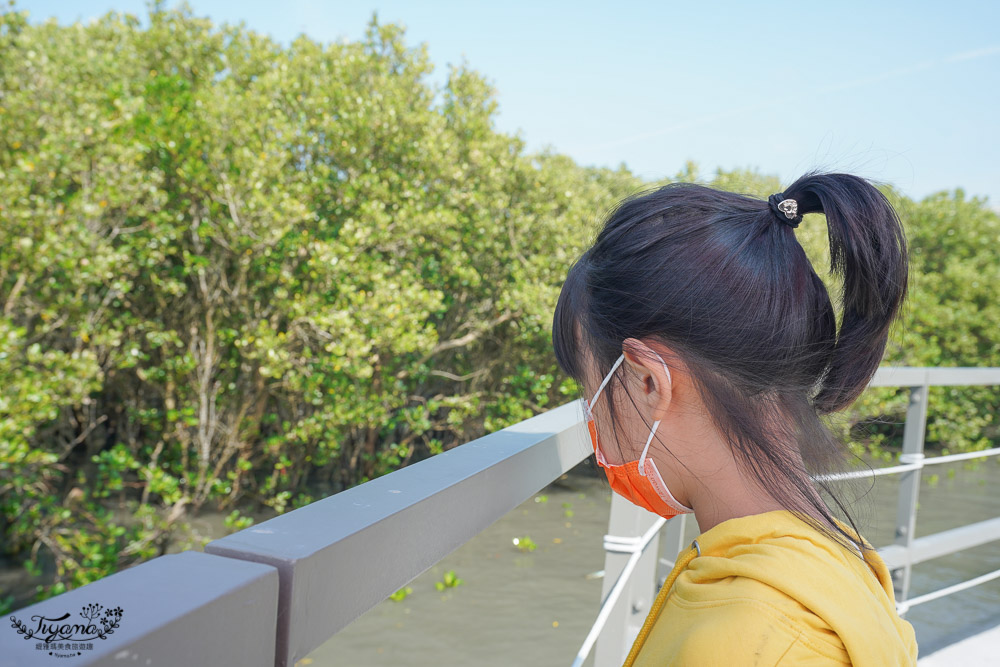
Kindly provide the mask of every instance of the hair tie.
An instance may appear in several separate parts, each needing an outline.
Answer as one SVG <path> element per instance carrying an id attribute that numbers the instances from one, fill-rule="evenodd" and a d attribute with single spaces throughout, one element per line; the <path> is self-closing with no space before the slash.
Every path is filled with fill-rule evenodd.
<path id="1" fill-rule="evenodd" d="M 773 214 L 780 222 L 793 228 L 797 228 L 802 219 L 798 209 L 798 203 L 795 199 L 787 198 L 784 193 L 778 193 L 768 196 L 768 205 Z"/>

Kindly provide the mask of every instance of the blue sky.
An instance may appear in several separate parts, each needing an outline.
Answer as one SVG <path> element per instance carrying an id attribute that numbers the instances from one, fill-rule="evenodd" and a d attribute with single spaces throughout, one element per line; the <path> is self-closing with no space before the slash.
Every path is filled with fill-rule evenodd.
<path id="1" fill-rule="evenodd" d="M 753 167 L 780 177 L 785 184 L 810 168 L 843 170 L 892 184 L 915 198 L 957 186 L 1000 205 L 1000 1 L 828 2 L 519 2 L 465 2 L 188 0 L 195 14 L 265 32 L 285 44 L 302 32 L 322 42 L 360 39 L 374 10 L 382 23 L 403 23 L 408 44 L 425 43 L 437 68 L 431 81 L 442 82 L 446 63 L 466 63 L 486 76 L 498 91 L 497 129 L 524 137 L 529 151 L 548 146 L 584 164 L 615 166 L 622 162 L 642 177 L 657 178 L 674 174 L 692 159 L 706 175 L 719 168 Z M 147 17 L 144 0 L 18 0 L 17 8 L 30 10 L 32 23 L 54 17 L 63 25 L 117 10 Z"/>

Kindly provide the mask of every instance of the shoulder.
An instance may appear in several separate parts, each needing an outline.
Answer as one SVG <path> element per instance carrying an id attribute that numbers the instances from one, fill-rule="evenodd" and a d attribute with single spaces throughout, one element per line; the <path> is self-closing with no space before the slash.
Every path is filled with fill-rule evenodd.
<path id="1" fill-rule="evenodd" d="M 655 665 L 719 665 L 771 667 L 781 665 L 837 665 L 850 664 L 845 652 L 838 650 L 813 636 L 813 630 L 799 619 L 794 619 L 780 607 L 758 599 L 736 597 L 726 599 L 692 602 L 676 598 L 669 600 L 646 640 L 635 664 L 648 667 Z"/>

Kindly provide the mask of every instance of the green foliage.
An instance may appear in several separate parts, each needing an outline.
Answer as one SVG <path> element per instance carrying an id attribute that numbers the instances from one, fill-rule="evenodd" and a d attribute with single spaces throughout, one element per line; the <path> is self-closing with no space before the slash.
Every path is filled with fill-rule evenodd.
<path id="1" fill-rule="evenodd" d="M 242 27 L 215 26 L 183 5 L 171 11 L 153 3 L 145 29 L 134 15 L 111 12 L 86 25 L 27 24 L 24 11 L 0 14 L 0 383 L 0 508 L 5 549 L 43 570 L 51 560 L 57 581 L 70 588 L 161 551 L 174 528 L 206 504 L 232 512 L 237 504 L 285 510 L 311 502 L 313 485 L 340 490 L 533 415 L 567 398 L 553 390 L 556 374 L 549 343 L 551 309 L 566 266 L 583 247 L 599 213 L 639 183 L 626 170 L 582 169 L 562 155 L 525 155 L 523 140 L 495 132 L 496 94 L 484 77 L 463 66 L 451 67 L 444 86 L 431 86 L 427 48 L 406 46 L 401 27 L 370 22 L 364 40 L 322 45 L 302 36 L 287 48 Z M 249 525 L 241 514 L 227 516 L 230 531 Z M 132 503 L 120 522 L 109 519 L 122 502 Z"/>
<path id="2" fill-rule="evenodd" d="M 236 532 L 252 526 L 254 522 L 253 518 L 242 516 L 240 510 L 234 510 L 228 514 L 224 520 L 224 524 L 229 532 Z"/>
<path id="3" fill-rule="evenodd" d="M 441 581 L 435 583 L 435 588 L 439 591 L 443 591 L 450 588 L 454 588 L 464 584 L 464 580 L 457 577 L 454 570 L 450 570 L 445 572 Z"/>
<path id="4" fill-rule="evenodd" d="M 592 240 L 602 215 L 620 198 L 645 184 L 624 169 L 587 168 L 551 151 L 527 155 L 522 139 L 495 131 L 496 93 L 484 77 L 463 65 L 450 67 L 443 87 L 427 82 L 432 69 L 425 46 L 407 47 L 401 27 L 372 20 L 359 43 L 319 44 L 301 35 L 288 48 L 240 26 L 215 26 L 183 5 L 171 11 L 154 2 L 146 29 L 134 15 L 111 12 L 86 25 L 28 24 L 23 10 L 0 12 L 0 387 L 0 522 L 3 550 L 54 576 L 40 596 L 57 594 L 163 552 L 177 526 L 205 505 L 226 511 L 229 531 L 251 525 L 244 509 L 267 507 L 283 512 L 514 423 L 579 396 L 576 383 L 560 374 L 551 351 L 551 314 L 569 266 Z M 914 247 L 913 292 L 886 359 L 893 365 L 1000 365 L 1000 310 L 990 290 L 1000 277 L 992 250 L 1000 232 L 997 213 L 958 190 L 914 202 L 893 193 Z M 996 442 L 997 389 L 943 388 L 932 391 L 928 443 L 956 452 Z M 906 392 L 881 390 L 866 393 L 839 427 L 877 453 L 897 444 Z M 709 183 L 761 196 L 779 188 L 776 179 L 741 170 L 717 173 Z M 818 221 L 795 232 L 821 267 L 825 261 L 825 230 Z M 698 168 L 690 162 L 676 179 L 698 182 Z"/>

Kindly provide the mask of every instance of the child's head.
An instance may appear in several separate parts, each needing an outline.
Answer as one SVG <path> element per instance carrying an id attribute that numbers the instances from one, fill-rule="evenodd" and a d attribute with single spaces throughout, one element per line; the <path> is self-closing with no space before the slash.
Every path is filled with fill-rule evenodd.
<path id="1" fill-rule="evenodd" d="M 842 457 L 842 450 L 821 424 L 817 415 L 837 411 L 852 403 L 868 384 L 883 355 L 890 326 L 906 294 L 908 263 L 903 228 L 885 196 L 866 181 L 852 175 L 809 173 L 767 201 L 693 184 L 676 183 L 625 198 L 610 214 L 596 240 L 570 270 L 554 313 L 553 340 L 558 365 L 590 393 L 622 352 L 625 339 L 634 338 L 659 351 L 668 365 L 683 367 L 693 379 L 702 403 L 738 461 L 781 506 L 830 515 L 811 489 L 807 474 L 828 469 Z M 806 213 L 824 213 L 828 224 L 832 271 L 838 276 L 836 308 L 796 238 L 794 227 Z M 622 366 L 605 388 L 613 426 L 617 423 L 615 390 L 622 387 Z"/>

